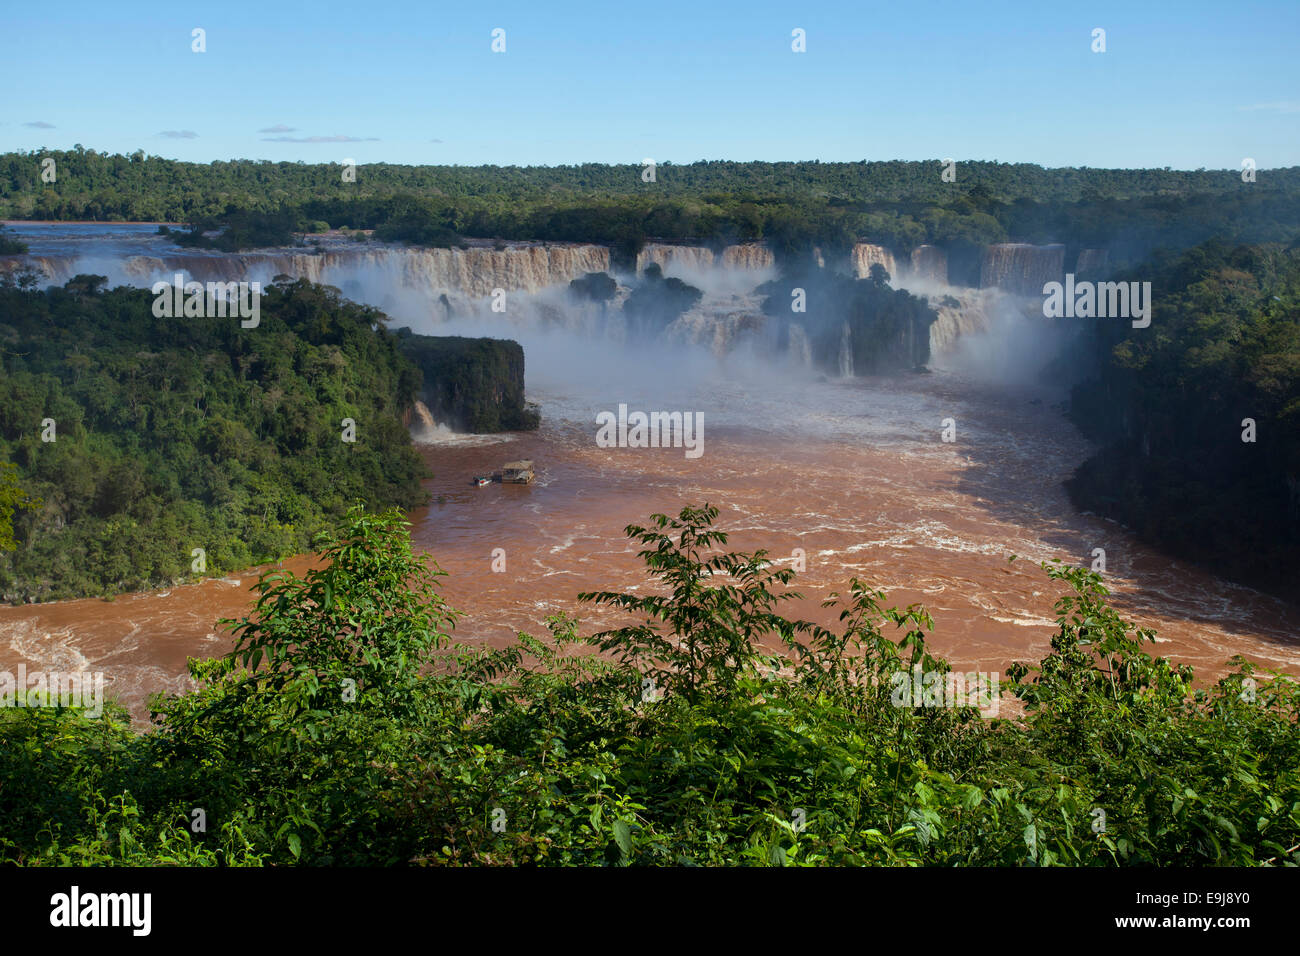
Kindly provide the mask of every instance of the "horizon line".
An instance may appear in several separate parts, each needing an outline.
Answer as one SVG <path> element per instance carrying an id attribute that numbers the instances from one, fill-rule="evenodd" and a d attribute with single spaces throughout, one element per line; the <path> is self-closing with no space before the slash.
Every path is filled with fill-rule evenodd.
<path id="1" fill-rule="evenodd" d="M 1031 161 L 968 158 L 870 159 L 829 160 L 817 158 L 769 160 L 765 159 L 735 159 L 714 157 L 686 161 L 654 160 L 655 167 L 684 167 L 715 163 L 728 163 L 740 165 L 787 165 L 816 164 L 834 166 L 873 164 L 916 164 L 931 163 L 943 165 L 950 160 L 956 163 L 1010 166 L 1028 166 L 1050 171 L 1081 170 L 1108 172 L 1150 171 L 1155 172 L 1217 172 L 1239 173 L 1241 166 L 1216 167 L 1134 166 L 1051 166 Z M 142 152 L 145 158 L 198 166 L 238 162 L 317 166 L 337 166 L 345 164 L 338 160 L 275 159 L 247 157 L 205 160 L 178 159 L 146 152 L 142 146 L 131 152 L 107 152 L 76 144 L 63 148 L 39 147 L 28 149 L 19 148 L 0 151 L 0 155 L 34 155 L 57 152 L 69 153 L 79 151 L 102 156 L 128 158 Z M 416 168 L 478 169 L 488 168 L 509 169 L 557 169 L 593 166 L 612 168 L 641 168 L 647 165 L 645 161 L 611 162 L 591 160 L 549 164 L 491 163 L 408 163 L 382 161 L 352 163 L 358 168 L 372 166 L 398 166 Z M 1257 171 L 1279 171 L 1300 170 L 1298 164 L 1290 166 L 1254 166 Z"/>

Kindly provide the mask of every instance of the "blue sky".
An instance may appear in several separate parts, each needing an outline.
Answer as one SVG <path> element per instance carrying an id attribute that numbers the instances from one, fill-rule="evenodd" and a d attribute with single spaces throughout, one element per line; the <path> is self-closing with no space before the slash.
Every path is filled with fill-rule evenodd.
<path id="1" fill-rule="evenodd" d="M 604 2 L 310 2 L 62 2 L 10 4 L 0 45 L 6 75 L 0 150 L 84 147 L 111 152 L 135 151 L 194 161 L 226 159 L 482 164 L 732 160 L 987 159 L 1098 167 L 1238 168 L 1246 156 L 1263 168 L 1300 165 L 1300 0 L 1140 2 L 927 2 L 772 3 L 657 0 Z M 206 30 L 207 53 L 191 52 L 191 29 Z M 791 30 L 806 30 L 807 53 L 791 52 Z M 506 53 L 490 51 L 492 29 L 506 30 Z M 1106 29 L 1106 53 L 1092 53 L 1092 30 Z"/>

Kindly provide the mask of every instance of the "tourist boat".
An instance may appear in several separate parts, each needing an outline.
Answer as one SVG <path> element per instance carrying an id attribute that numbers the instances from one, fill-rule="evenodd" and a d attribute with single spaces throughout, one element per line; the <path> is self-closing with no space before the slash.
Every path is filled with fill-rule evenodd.
<path id="1" fill-rule="evenodd" d="M 533 482 L 535 477 L 532 460 L 519 460 L 521 461 L 508 462 L 503 466 L 502 479 L 503 483 L 526 484 Z"/>

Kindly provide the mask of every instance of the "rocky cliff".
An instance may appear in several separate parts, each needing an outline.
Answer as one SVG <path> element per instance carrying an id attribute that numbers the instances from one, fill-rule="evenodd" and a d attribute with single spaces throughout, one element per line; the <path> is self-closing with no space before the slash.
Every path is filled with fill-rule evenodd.
<path id="1" fill-rule="evenodd" d="M 536 429 L 539 423 L 539 413 L 525 404 L 524 396 L 524 352 L 518 342 L 500 339 L 418 335 L 404 329 L 397 333 L 400 349 L 420 370 L 424 378 L 419 397 L 437 422 L 462 432 L 485 433 Z"/>

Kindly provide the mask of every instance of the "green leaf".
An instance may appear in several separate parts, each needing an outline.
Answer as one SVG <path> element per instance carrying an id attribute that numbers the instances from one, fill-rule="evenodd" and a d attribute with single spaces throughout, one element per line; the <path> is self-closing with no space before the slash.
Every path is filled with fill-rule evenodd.
<path id="1" fill-rule="evenodd" d="M 1023 834 L 1023 838 L 1029 852 L 1030 860 L 1036 860 L 1038 856 L 1038 850 L 1039 834 L 1038 829 L 1032 821 L 1024 827 Z"/>
<path id="2" fill-rule="evenodd" d="M 619 848 L 624 859 L 630 858 L 632 851 L 632 843 L 630 827 L 624 820 L 619 819 L 614 821 L 613 826 L 613 833 L 615 841 Z"/>

